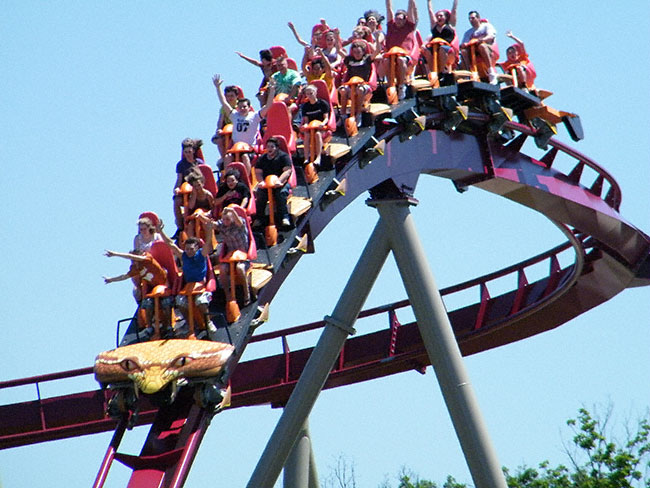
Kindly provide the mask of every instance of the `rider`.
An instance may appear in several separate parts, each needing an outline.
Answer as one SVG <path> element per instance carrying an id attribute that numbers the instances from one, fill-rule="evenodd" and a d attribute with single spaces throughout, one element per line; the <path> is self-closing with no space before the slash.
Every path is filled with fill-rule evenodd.
<path id="1" fill-rule="evenodd" d="M 381 23 L 385 17 L 375 10 L 367 10 L 364 14 L 365 25 L 369 28 L 372 35 L 378 51 L 383 51 L 385 44 L 385 36 L 384 32 L 381 28 Z"/>
<path id="2" fill-rule="evenodd" d="M 213 194 L 204 187 L 205 179 L 202 173 L 197 170 L 192 170 L 185 180 L 192 186 L 192 191 L 189 196 L 187 218 L 193 217 L 194 212 L 197 210 L 201 210 L 205 213 L 211 212 L 214 207 L 215 201 Z M 187 236 L 197 236 L 194 226 L 188 226 L 187 231 Z"/>
<path id="3" fill-rule="evenodd" d="M 327 57 L 323 56 L 321 48 L 316 48 L 306 47 L 305 50 L 302 61 L 302 71 L 308 83 L 318 79 L 324 80 L 330 92 L 334 86 L 334 77 L 331 65 Z"/>
<path id="4" fill-rule="evenodd" d="M 277 70 L 274 61 L 272 53 L 269 49 L 264 49 L 259 51 L 260 60 L 259 61 L 245 55 L 238 51 L 235 52 L 239 57 L 260 68 L 263 74 L 263 78 L 259 86 L 257 95 L 256 95 L 262 106 L 266 103 L 267 95 L 265 88 L 272 74 Z"/>
<path id="5" fill-rule="evenodd" d="M 392 0 L 386 0 L 387 22 L 387 31 L 385 41 L 385 52 L 394 47 L 400 47 L 408 53 L 412 52 L 417 43 L 416 32 L 418 20 L 418 14 L 415 0 L 409 0 L 408 5 L 408 10 L 399 9 L 393 13 Z M 409 56 L 399 56 L 397 62 L 397 77 L 398 97 L 401 101 L 406 95 L 407 71 L 409 66 L 417 62 L 417 59 L 413 59 Z"/>
<path id="6" fill-rule="evenodd" d="M 365 40 L 367 43 L 371 44 L 373 49 L 376 42 L 370 29 L 370 28 L 365 25 L 358 25 L 354 27 L 354 28 L 350 37 L 341 43 L 342 47 L 344 47 L 359 39 Z M 362 17 L 363 20 L 365 24 L 365 18 Z"/>
<path id="7" fill-rule="evenodd" d="M 506 52 L 507 56 L 507 61 L 498 64 L 508 74 L 513 68 L 516 70 L 517 78 L 519 87 L 529 90 L 535 90 L 534 81 L 536 77 L 536 72 L 532 62 L 530 60 L 525 48 L 523 41 L 515 36 L 511 31 L 507 31 L 506 36 L 514 40 L 515 44 L 507 48 Z"/>
<path id="8" fill-rule="evenodd" d="M 190 194 L 188 206 L 191 214 L 194 210 L 201 209 L 210 212 L 214 205 L 214 197 L 211 192 L 204 187 L 205 179 L 203 175 L 199 172 L 192 171 L 185 180 L 192 186 L 192 193 Z"/>
<path id="9" fill-rule="evenodd" d="M 268 199 L 268 194 L 267 189 L 259 187 L 259 182 L 263 182 L 267 176 L 274 175 L 278 176 L 281 186 L 273 189 L 274 200 L 277 214 L 283 227 L 290 227 L 290 223 L 287 203 L 290 187 L 289 182 L 292 172 L 292 163 L 289 155 L 285 152 L 280 150 L 278 138 L 270 137 L 267 141 L 266 146 L 267 152 L 262 155 L 258 160 L 255 167 L 257 183 L 255 190 L 256 205 L 255 226 L 260 226 L 264 218 L 265 210 Z"/>
<path id="10" fill-rule="evenodd" d="M 179 191 L 181 186 L 190 172 L 200 164 L 203 164 L 203 161 L 197 157 L 197 152 L 203 144 L 202 140 L 187 138 L 182 141 L 182 159 L 177 163 L 176 168 L 177 178 L 174 187 L 174 197 L 173 195 L 175 221 L 177 228 L 176 232 L 173 237 L 176 238 L 184 228 L 184 220 L 183 213 L 181 209 L 183 202 L 183 198 Z"/>
<path id="11" fill-rule="evenodd" d="M 473 40 L 481 41 L 477 47 L 477 54 L 484 62 L 488 68 L 488 73 L 489 83 L 494 84 L 498 84 L 496 69 L 495 71 L 496 62 L 499 57 L 498 48 L 496 42 L 496 31 L 492 25 L 486 20 L 480 18 L 480 14 L 475 10 L 469 12 L 469 21 L 472 27 L 466 31 L 461 42 L 462 64 L 464 69 L 470 69 L 469 63 L 471 59 L 470 48 L 468 43 Z"/>
<path id="12" fill-rule="evenodd" d="M 226 170 L 224 181 L 219 185 L 215 201 L 215 207 L 224 208 L 232 204 L 237 204 L 243 208 L 247 208 L 250 197 L 250 191 L 247 185 L 241 181 L 241 176 L 239 171 L 233 168 Z"/>
<path id="13" fill-rule="evenodd" d="M 138 232 L 134 238 L 133 245 L 133 249 L 137 251 L 148 251 L 153 243 L 153 242 L 158 240 L 162 241 L 162 237 L 156 231 L 156 227 L 150 218 L 146 217 L 142 217 L 137 220 Z"/>
<path id="14" fill-rule="evenodd" d="M 372 85 L 372 76 L 373 62 L 378 53 L 378 44 L 374 52 L 368 54 L 368 44 L 363 40 L 355 40 L 351 45 L 350 50 L 350 54 L 344 58 L 344 63 L 346 70 L 343 80 L 343 84 L 354 77 L 360 77 L 366 82 L 356 86 L 356 90 L 358 99 L 365 102 L 370 99 L 372 93 L 376 87 L 376 83 Z M 347 102 L 350 96 L 351 87 L 342 84 L 339 89 L 341 112 L 342 117 L 347 116 Z"/>
<path id="15" fill-rule="evenodd" d="M 225 156 L 226 152 L 229 148 L 224 146 L 224 136 L 219 133 L 225 126 L 232 123 L 229 116 L 230 111 L 236 108 L 237 101 L 239 98 L 243 98 L 243 93 L 241 89 L 235 85 L 225 86 L 224 95 L 229 105 L 229 109 L 222 107 L 220 108 L 216 131 L 211 141 L 218 146 L 221 157 Z"/>
<path id="16" fill-rule="evenodd" d="M 427 0 L 431 29 L 432 39 L 440 38 L 449 44 L 439 44 L 437 52 L 438 66 L 433 66 L 433 47 L 423 48 L 422 52 L 431 71 L 441 73 L 445 73 L 449 71 L 449 65 L 453 63 L 457 56 L 457 42 L 455 48 L 452 44 L 456 36 L 455 28 L 457 17 L 457 8 L 458 0 L 454 0 L 452 10 L 442 10 L 434 11 L 432 0 Z"/>
<path id="17" fill-rule="evenodd" d="M 315 120 L 320 121 L 322 128 L 327 127 L 329 121 L 330 111 L 330 103 L 326 100 L 317 98 L 317 88 L 312 85 L 308 85 L 303 89 L 303 93 L 307 99 L 300 107 L 302 118 L 302 124 L 305 125 Z M 313 159 L 314 165 L 319 166 L 323 145 L 323 133 L 319 130 L 315 133 L 316 139 L 316 147 L 311 148 L 309 144 L 304 143 L 305 153 L 305 165 L 310 161 L 310 151 L 314 150 Z"/>
<path id="18" fill-rule="evenodd" d="M 153 257 L 149 252 L 133 250 L 129 253 L 124 253 L 108 250 L 103 254 L 108 257 L 119 257 L 131 260 L 131 265 L 128 272 L 114 277 L 108 277 L 104 276 L 104 282 L 107 284 L 126 280 L 132 278 L 134 282 L 133 294 L 136 301 L 141 308 L 145 310 L 147 323 L 152 324 L 153 307 L 153 303 L 151 299 L 144 298 L 154 287 L 167 284 L 167 272 Z M 161 302 L 163 315 L 162 324 L 170 324 L 171 312 L 171 299 L 167 298 L 163 298 Z M 142 329 L 146 325 L 138 313 L 138 321 Z M 148 332 L 153 332 L 153 329 L 149 328 Z"/>
<path id="19" fill-rule="evenodd" d="M 205 285 L 208 268 L 208 257 L 213 250 L 211 245 L 213 236 L 210 228 L 206 229 L 206 237 L 201 248 L 201 241 L 195 237 L 190 237 L 185 241 L 183 250 L 179 247 L 167 236 L 161 227 L 160 232 L 164 240 L 170 247 L 174 255 L 181 260 L 182 266 L 183 283 L 199 283 Z M 206 327 L 209 332 L 216 332 L 216 328 L 209 316 L 209 304 L 212 298 L 212 294 L 208 290 L 204 290 L 195 298 L 195 303 L 199 310 L 206 317 Z M 185 317 L 187 317 L 188 307 L 187 297 L 179 295 L 176 298 L 176 305 L 182 312 Z"/>
<path id="20" fill-rule="evenodd" d="M 247 254 L 249 247 L 249 238 L 248 229 L 245 222 L 232 207 L 226 207 L 223 211 L 221 219 L 215 222 L 206 216 L 202 217 L 206 225 L 206 228 L 216 228 L 222 248 L 220 255 L 226 255 L 233 251 L 241 251 Z M 250 303 L 250 291 L 247 285 L 246 273 L 250 265 L 250 261 L 246 260 L 238 262 L 235 268 L 235 273 L 240 282 L 246 284 L 244 287 L 244 307 Z M 219 263 L 219 283 L 225 293 L 227 302 L 236 298 L 230 296 L 230 268 L 229 263 Z"/>
<path id="21" fill-rule="evenodd" d="M 319 25 L 318 23 L 312 28 L 311 39 L 311 43 L 307 42 L 301 38 L 292 22 L 288 22 L 288 27 L 292 32 L 298 43 L 304 47 L 312 46 L 313 47 L 320 47 L 324 49 L 326 46 L 325 35 L 330 29 L 325 19 L 320 19 Z"/>
<path id="22" fill-rule="evenodd" d="M 237 100 L 236 109 L 231 108 L 221 90 L 221 86 L 223 82 L 219 74 L 215 74 L 212 79 L 217 92 L 218 97 L 223 107 L 228 111 L 233 124 L 233 131 L 232 136 L 233 144 L 239 142 L 243 142 L 251 146 L 255 145 L 258 133 L 258 127 L 260 122 L 265 116 L 272 102 L 275 89 L 274 83 L 270 83 L 267 101 L 260 111 L 256 112 L 251 109 L 250 99 L 244 98 Z M 242 162 L 249 173 L 251 169 L 249 154 L 242 154 Z M 232 154 L 227 154 L 224 161 L 226 167 L 233 159 Z"/>
<path id="23" fill-rule="evenodd" d="M 327 58 L 332 68 L 333 69 L 337 70 L 340 65 L 345 54 L 346 54 L 342 47 L 339 29 L 337 28 L 328 31 L 325 35 L 325 47 L 323 48 L 317 47 L 320 51 L 319 55 Z"/>
<path id="24" fill-rule="evenodd" d="M 287 94 L 289 99 L 295 99 L 298 93 L 301 82 L 300 74 L 295 70 L 288 68 L 288 58 L 284 55 L 277 58 L 276 63 L 278 71 L 272 75 L 271 79 L 275 82 L 275 94 Z M 273 98 L 270 94 L 269 98 Z"/>

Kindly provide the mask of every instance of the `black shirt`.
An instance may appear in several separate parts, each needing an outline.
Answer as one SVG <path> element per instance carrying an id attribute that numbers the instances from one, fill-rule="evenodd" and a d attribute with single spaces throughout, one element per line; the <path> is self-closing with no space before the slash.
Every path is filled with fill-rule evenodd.
<path id="1" fill-rule="evenodd" d="M 317 99 L 317 101 L 313 104 L 308 101 L 301 105 L 301 112 L 303 117 L 307 117 L 308 121 L 310 122 L 314 120 L 324 121 L 328 117 L 330 113 L 330 106 L 328 102 L 322 99 Z"/>
<path id="2" fill-rule="evenodd" d="M 283 168 L 291 167 L 292 163 L 289 155 L 285 152 L 279 150 L 275 158 L 271 159 L 268 157 L 268 153 L 263 154 L 258 160 L 256 164 L 256 168 L 262 170 L 264 180 L 267 176 L 272 175 L 281 176 L 283 172 Z"/>
<path id="3" fill-rule="evenodd" d="M 356 75 L 369 82 L 372 71 L 372 59 L 370 55 L 366 53 L 361 60 L 356 60 L 352 55 L 345 56 L 344 63 L 347 67 L 347 72 L 345 78 L 346 82 Z"/>
<path id="4" fill-rule="evenodd" d="M 445 24 L 440 32 L 437 30 L 437 26 L 431 29 L 431 31 L 433 38 L 440 38 L 444 40 L 449 43 L 451 43 L 455 36 L 455 31 L 449 24 Z"/>
<path id="5" fill-rule="evenodd" d="M 234 204 L 241 205 L 241 204 L 245 197 L 250 199 L 250 192 L 248 186 L 244 183 L 239 180 L 233 189 L 231 189 L 235 192 L 235 196 L 230 196 L 223 201 L 221 206 L 225 207 L 231 204 Z M 231 190 L 226 184 L 222 182 L 219 187 L 216 197 L 218 198 L 222 197 Z"/>

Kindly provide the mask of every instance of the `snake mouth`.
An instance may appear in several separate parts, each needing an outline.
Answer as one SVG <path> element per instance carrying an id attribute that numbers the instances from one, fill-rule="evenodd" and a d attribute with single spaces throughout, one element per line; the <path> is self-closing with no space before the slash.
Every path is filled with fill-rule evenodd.
<path id="1" fill-rule="evenodd" d="M 180 390 L 180 387 L 188 382 L 182 378 L 178 378 L 170 381 L 161 388 L 151 392 L 147 392 L 143 390 L 134 382 L 134 388 L 136 396 L 139 398 L 140 393 L 144 394 L 151 403 L 159 407 L 170 404 L 174 402 Z"/>

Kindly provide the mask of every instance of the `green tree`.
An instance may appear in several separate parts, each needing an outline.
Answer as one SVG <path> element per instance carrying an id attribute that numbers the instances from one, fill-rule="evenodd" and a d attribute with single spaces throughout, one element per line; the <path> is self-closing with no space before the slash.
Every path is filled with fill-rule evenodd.
<path id="1" fill-rule="evenodd" d="M 400 479 L 400 483 L 397 488 L 438 488 L 438 485 L 434 482 L 427 480 L 421 480 L 418 478 L 412 483 L 409 476 L 402 476 Z M 446 481 L 442 486 L 442 488 L 467 488 L 467 485 L 457 482 L 452 476 L 448 476 Z"/>
<path id="2" fill-rule="evenodd" d="M 420 480 L 417 475 L 409 471 L 403 467 L 400 472 L 398 488 L 437 488 L 436 483 L 428 480 Z"/>
<path id="3" fill-rule="evenodd" d="M 576 418 L 568 420 L 567 424 L 572 432 L 571 442 L 564 448 L 570 463 L 553 467 L 546 460 L 534 468 L 524 466 L 519 468 L 511 475 L 509 468 L 503 468 L 508 488 L 650 488 L 650 415 L 646 414 L 633 428 L 627 428 L 624 442 L 618 442 L 608 426 L 612 410 L 610 406 L 604 416 L 593 416 L 584 408 L 580 409 Z M 424 479 L 403 467 L 397 477 L 397 488 L 439 488 L 435 482 Z M 441 488 L 469 488 L 467 484 L 459 483 L 449 475 Z M 342 472 L 354 476 L 354 470 L 341 470 L 339 464 L 339 479 L 346 476 L 340 476 Z M 387 480 L 379 488 L 390 488 L 394 487 Z M 341 488 L 357 484 L 340 484 Z"/>
<path id="4" fill-rule="evenodd" d="M 520 467 L 513 476 L 504 468 L 507 483 L 510 488 L 634 488 L 643 487 L 650 488 L 650 478 L 647 473 L 650 466 L 650 420 L 647 415 L 640 420 L 632 433 L 628 428 L 627 439 L 620 444 L 608 430 L 611 407 L 603 418 L 593 417 L 586 409 L 581 408 L 576 418 L 566 421 L 573 433 L 572 444 L 565 449 L 570 461 L 570 467 L 562 465 L 552 468 L 547 460 L 536 468 Z"/>
<path id="5" fill-rule="evenodd" d="M 398 476 L 398 484 L 397 488 L 439 488 L 436 483 L 429 480 L 421 480 L 418 475 L 404 467 L 402 467 Z M 467 485 L 457 482 L 452 476 L 448 476 L 446 481 L 442 486 L 442 488 L 467 488 Z M 379 488 L 391 488 L 392 485 L 387 481 L 384 481 Z"/>

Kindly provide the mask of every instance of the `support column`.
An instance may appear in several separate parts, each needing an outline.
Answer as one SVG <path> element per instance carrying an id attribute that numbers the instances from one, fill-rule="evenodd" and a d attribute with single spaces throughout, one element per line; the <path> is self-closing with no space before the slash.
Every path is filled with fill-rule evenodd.
<path id="1" fill-rule="evenodd" d="M 320 392 L 349 334 L 354 332 L 353 325 L 387 257 L 389 250 L 386 232 L 380 220 L 376 226 L 364 249 L 362 254 L 331 316 L 325 318 L 327 323 L 280 418 L 248 483 L 247 488 L 263 488 L 272 487 L 275 483 L 303 424 L 307 419 Z"/>
<path id="2" fill-rule="evenodd" d="M 444 305 L 417 234 L 411 213 L 408 208 L 409 201 L 374 201 L 369 204 L 376 207 L 386 228 L 390 230 L 388 237 L 399 270 L 414 312 L 423 341 L 432 364 L 476 488 L 507 488 L 500 464 L 492 445 L 484 422 Z"/>
<path id="3" fill-rule="evenodd" d="M 305 435 L 304 431 L 301 431 L 298 438 L 294 444 L 290 454 L 284 466 L 284 471 L 283 488 L 308 488 L 309 480 L 309 467 L 311 444 L 309 437 Z"/>
<path id="4" fill-rule="evenodd" d="M 310 488 L 319 486 L 317 474 L 309 430 L 306 422 L 304 427 L 302 428 L 284 467 L 284 471 L 283 488 Z"/>
<path id="5" fill-rule="evenodd" d="M 321 486 L 319 480 L 317 467 L 314 454 L 313 444 L 310 443 L 311 447 L 310 451 L 309 466 L 309 479 L 308 488 L 320 488 Z"/>

